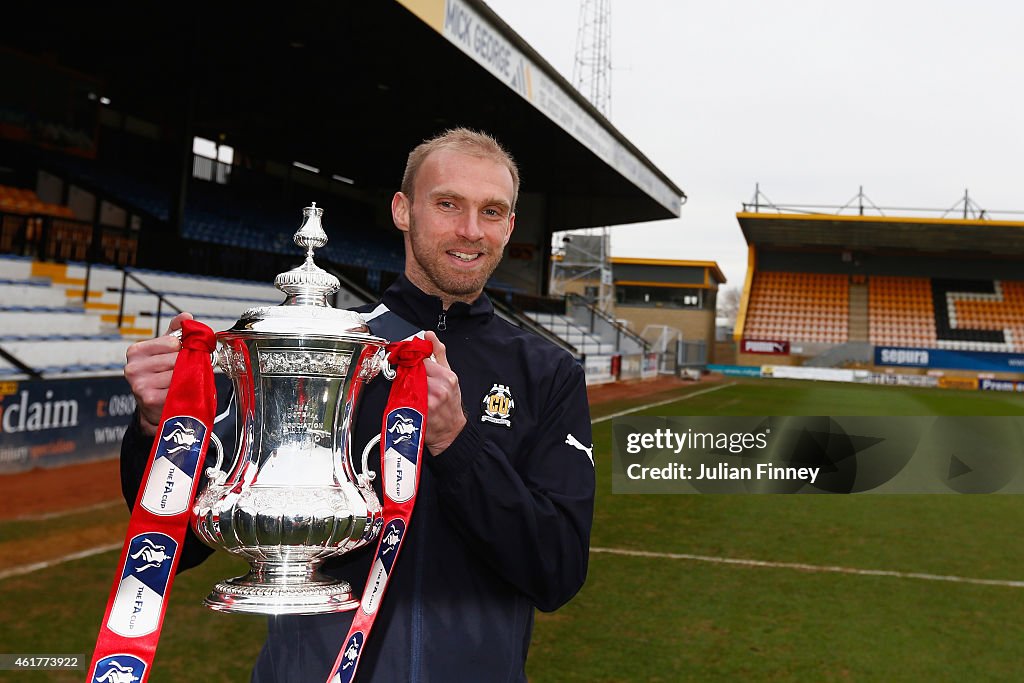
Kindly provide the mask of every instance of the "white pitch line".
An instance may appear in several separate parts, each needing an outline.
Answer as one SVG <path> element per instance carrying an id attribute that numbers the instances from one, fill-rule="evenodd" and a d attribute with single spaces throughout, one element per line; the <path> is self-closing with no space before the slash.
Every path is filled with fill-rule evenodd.
<path id="1" fill-rule="evenodd" d="M 827 566 L 796 563 L 778 562 L 677 553 L 666 553 L 610 548 L 591 547 L 590 552 L 614 555 L 660 559 L 674 559 L 743 566 L 750 567 L 790 569 L 808 572 L 848 574 L 866 576 L 880 576 L 898 578 L 1017 588 L 1024 588 L 1024 581 L 1012 580 L 983 579 L 957 576 L 883 570 L 862 569 L 838 566 Z"/>
<path id="2" fill-rule="evenodd" d="M 0 571 L 0 580 L 20 575 L 26 574 L 67 562 L 118 549 L 123 548 L 123 542 L 119 542 L 115 544 L 109 544 L 88 549 L 69 554 L 58 558 L 10 568 L 10 569 Z"/>
<path id="3" fill-rule="evenodd" d="M 834 573 L 864 576 L 882 576 L 886 577 L 1017 588 L 1024 588 L 1024 581 L 1014 580 L 985 579 L 948 575 L 940 575 L 916 572 L 863 569 L 849 567 L 780 562 L 679 553 L 666 553 L 612 548 L 592 547 L 590 553 L 658 559 L 674 559 L 750 567 L 786 569 L 817 573 Z M 51 560 L 29 564 L 0 571 L 0 580 L 33 572 L 67 562 L 118 549 L 123 547 L 123 543 L 115 543 L 84 550 Z"/>
<path id="4" fill-rule="evenodd" d="M 15 517 L 8 520 L 0 520 L 0 522 L 7 521 L 13 521 L 17 522 L 26 521 L 43 521 L 60 517 L 102 509 L 115 506 L 123 503 L 121 499 L 118 499 L 66 510 L 47 513 L 26 515 Z"/>
<path id="5" fill-rule="evenodd" d="M 719 385 L 677 397 L 639 406 L 597 418 L 592 420 L 592 424 L 603 422 L 615 418 L 656 407 L 686 400 L 690 398 L 708 393 L 736 385 L 736 381 L 735 382 Z"/>

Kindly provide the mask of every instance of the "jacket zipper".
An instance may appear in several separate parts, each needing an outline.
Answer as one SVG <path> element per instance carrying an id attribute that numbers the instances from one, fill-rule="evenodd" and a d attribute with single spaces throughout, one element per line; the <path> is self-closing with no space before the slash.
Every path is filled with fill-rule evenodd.
<path id="1" fill-rule="evenodd" d="M 439 315 L 437 326 L 438 331 L 446 331 L 446 311 L 442 310 Z"/>

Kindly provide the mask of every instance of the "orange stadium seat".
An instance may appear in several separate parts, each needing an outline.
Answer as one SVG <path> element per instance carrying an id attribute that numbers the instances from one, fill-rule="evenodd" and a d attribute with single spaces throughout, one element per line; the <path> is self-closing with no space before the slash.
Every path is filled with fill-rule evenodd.
<path id="1" fill-rule="evenodd" d="M 960 294 L 951 305 L 950 315 L 957 328 L 999 331 L 1003 332 L 1008 349 L 1014 351 L 1024 351 L 1024 281 L 994 281 L 995 294 Z"/>
<path id="2" fill-rule="evenodd" d="M 848 340 L 849 286 L 847 275 L 779 272 L 755 272 L 748 303 L 744 334 L 746 338 L 794 341 L 799 342 L 842 343 Z"/>
<path id="3" fill-rule="evenodd" d="M 14 213 L 32 215 L 45 215 L 68 218 L 74 218 L 70 208 L 65 206 L 43 202 L 33 191 L 26 189 L 0 185 L 0 212 Z"/>
<path id="4" fill-rule="evenodd" d="M 932 297 L 931 280 L 927 278 L 888 276 L 873 276 L 868 279 L 869 313 L 869 340 L 874 345 L 932 347 L 937 345 L 936 329 Z"/>
<path id="5" fill-rule="evenodd" d="M 931 348 L 939 347 L 970 350 L 993 350 L 1024 351 L 1024 281 L 995 281 L 992 293 L 959 293 L 947 305 L 950 328 L 970 334 L 971 330 L 980 331 L 1002 332 L 1006 342 L 993 349 L 993 344 L 967 340 L 950 341 L 940 338 L 937 328 L 932 279 L 927 278 L 884 276 L 871 276 L 869 280 L 869 338 L 873 345 L 908 346 Z"/>

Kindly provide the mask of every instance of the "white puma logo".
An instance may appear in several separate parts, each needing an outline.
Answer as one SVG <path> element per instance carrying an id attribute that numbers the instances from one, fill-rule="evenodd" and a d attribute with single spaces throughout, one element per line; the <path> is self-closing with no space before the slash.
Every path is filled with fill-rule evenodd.
<path id="1" fill-rule="evenodd" d="M 592 466 L 594 465 L 593 452 L 593 444 L 589 447 L 585 446 L 574 436 L 569 432 L 566 437 L 565 443 L 574 447 L 586 453 L 592 464 Z"/>

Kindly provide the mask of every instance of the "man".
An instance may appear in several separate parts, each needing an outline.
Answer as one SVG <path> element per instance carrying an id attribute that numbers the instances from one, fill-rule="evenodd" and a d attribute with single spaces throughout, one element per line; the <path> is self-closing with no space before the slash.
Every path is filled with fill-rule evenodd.
<path id="1" fill-rule="evenodd" d="M 497 318 L 482 288 L 498 264 L 514 227 L 519 178 L 516 164 L 492 137 L 460 128 L 422 143 L 410 154 L 401 187 L 392 200 L 393 223 L 405 235 L 405 273 L 381 297 L 388 309 L 425 331 L 436 360 L 427 360 L 428 420 L 425 435 L 425 462 L 409 532 L 360 665 L 358 680 L 385 683 L 468 681 L 522 681 L 535 608 L 552 611 L 568 601 L 581 587 L 586 575 L 594 489 L 594 468 L 586 451 L 572 444 L 592 443 L 583 369 L 562 350 Z M 325 681 L 353 617 L 351 613 L 270 618 L 268 636 L 251 678 L 258 683 Z M 166 394 L 179 342 L 168 336 L 132 345 L 125 372 L 138 401 L 138 417 L 122 445 L 122 481 L 129 504 L 133 502 Z M 353 445 L 357 453 L 377 434 L 390 385 L 380 376 L 368 384 L 360 404 Z M 347 579 L 358 592 L 368 575 L 373 550 L 364 549 L 327 562 L 326 573 Z M 180 565 L 193 566 L 210 552 L 189 538 Z M 170 323 L 174 330 L 186 313 Z"/>

